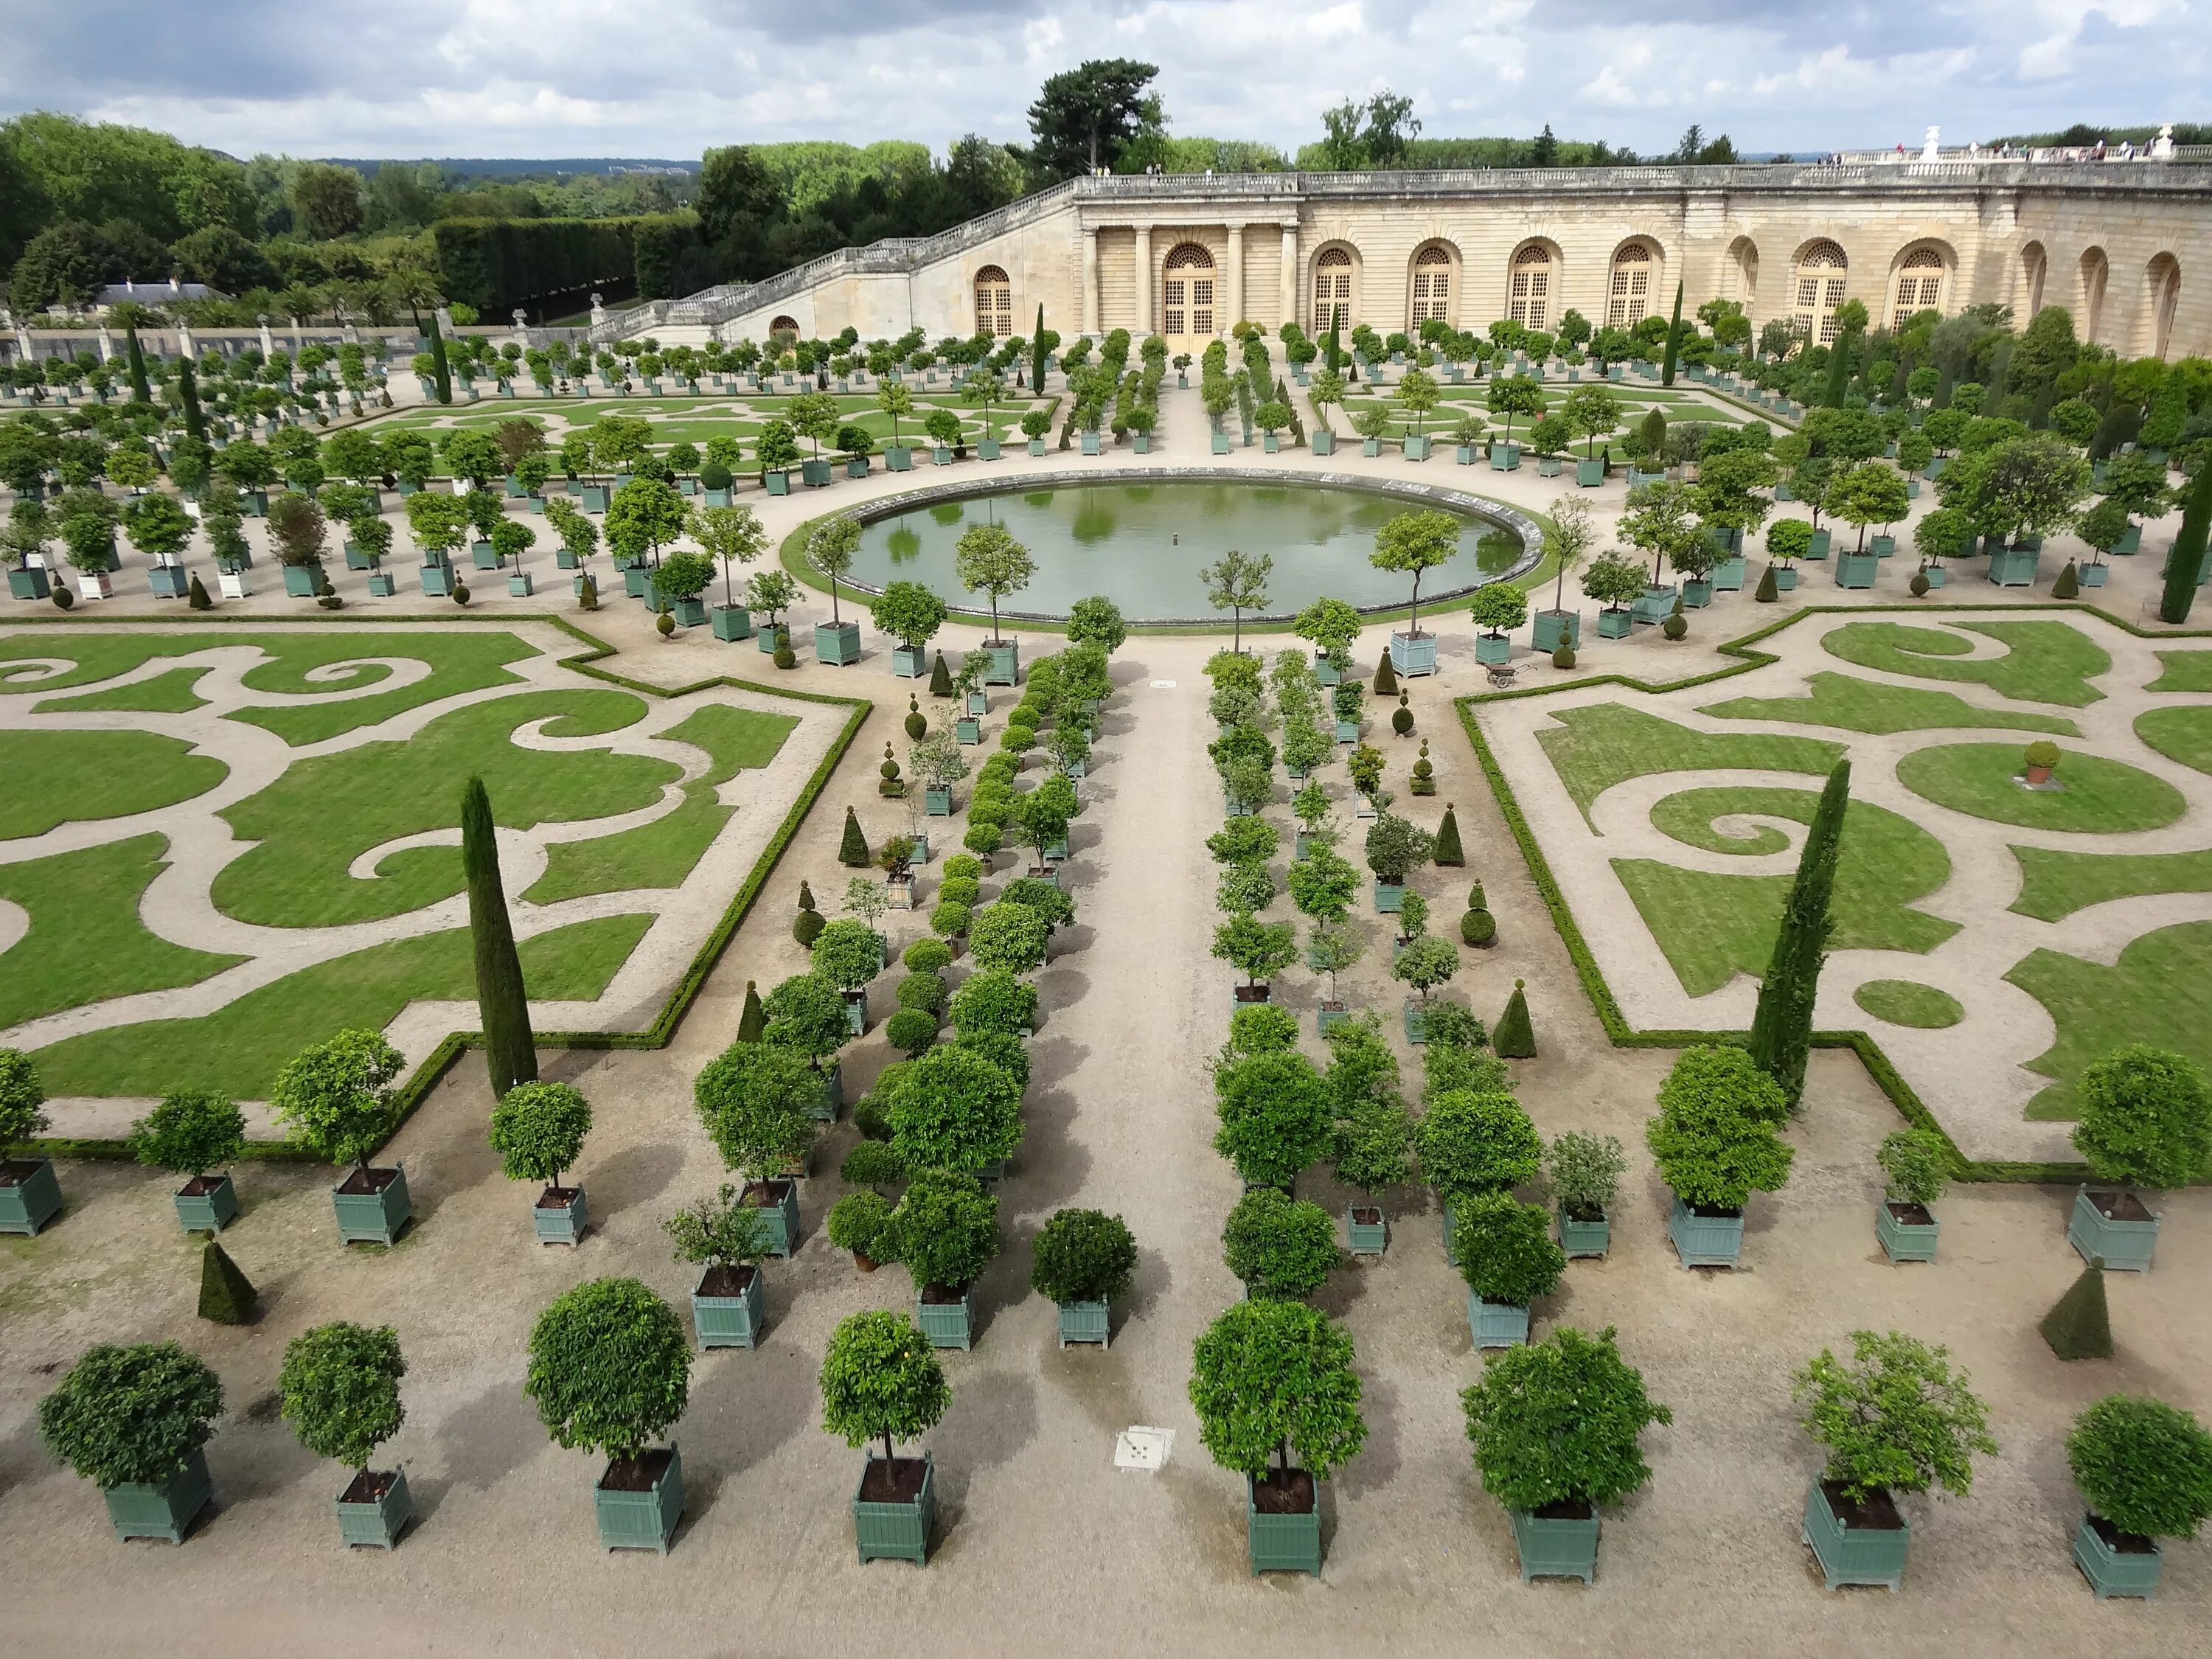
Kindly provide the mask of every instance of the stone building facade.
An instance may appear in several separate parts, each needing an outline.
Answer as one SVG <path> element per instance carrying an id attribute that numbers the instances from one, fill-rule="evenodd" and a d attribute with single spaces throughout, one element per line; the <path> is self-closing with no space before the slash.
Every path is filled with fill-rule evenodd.
<path id="1" fill-rule="evenodd" d="M 1680 279 L 1687 310 L 1716 295 L 1743 301 L 1755 326 L 1787 318 L 1821 337 L 1844 300 L 1858 298 L 1875 318 L 1991 301 L 2009 305 L 2021 323 L 2044 305 L 2067 306 L 2081 336 L 2126 356 L 2212 355 L 2212 167 L 2179 161 L 2047 165 L 2008 160 L 1896 163 L 1080 178 L 936 236 L 847 249 L 759 283 L 721 288 L 625 314 L 606 331 L 677 340 L 763 338 L 781 326 L 818 338 L 852 326 L 864 337 L 1030 332 L 1038 307 L 1060 333 L 1162 332 L 1174 349 L 1197 349 L 1241 319 L 1320 330 L 1340 304 L 1346 324 L 1411 332 L 1429 316 L 1476 331 L 1504 315 L 1550 329 L 1570 307 L 1601 326 L 1669 309 Z"/>

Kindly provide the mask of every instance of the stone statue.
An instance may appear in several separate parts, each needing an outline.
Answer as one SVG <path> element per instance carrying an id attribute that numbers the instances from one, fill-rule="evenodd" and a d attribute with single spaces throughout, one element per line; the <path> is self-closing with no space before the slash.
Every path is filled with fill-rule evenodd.
<path id="1" fill-rule="evenodd" d="M 1941 127 L 1931 125 L 1926 129 L 1920 160 L 1924 162 L 1934 162 L 1940 160 L 1939 137 Z"/>

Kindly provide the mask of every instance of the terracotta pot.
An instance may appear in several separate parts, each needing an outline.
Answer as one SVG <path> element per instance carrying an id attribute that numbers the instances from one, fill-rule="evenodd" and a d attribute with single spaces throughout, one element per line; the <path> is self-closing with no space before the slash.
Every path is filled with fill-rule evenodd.
<path id="1" fill-rule="evenodd" d="M 874 1260 L 864 1253 L 856 1250 L 853 1253 L 854 1264 L 859 1270 L 865 1273 L 871 1273 L 875 1271 L 879 1264 Z"/>
<path id="2" fill-rule="evenodd" d="M 2026 768 L 2026 781 L 2031 787 L 2040 787 L 2049 782 L 2053 769 L 2049 766 L 2040 766 L 2030 763 Z"/>

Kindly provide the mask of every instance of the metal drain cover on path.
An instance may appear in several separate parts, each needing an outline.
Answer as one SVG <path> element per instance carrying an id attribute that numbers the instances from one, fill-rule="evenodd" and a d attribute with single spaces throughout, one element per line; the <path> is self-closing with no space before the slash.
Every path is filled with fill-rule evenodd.
<path id="1" fill-rule="evenodd" d="M 1173 1429 L 1133 1425 L 1117 1435 L 1114 1455 L 1115 1467 L 1126 1471 L 1155 1472 L 1164 1467 L 1170 1454 L 1175 1437 Z"/>

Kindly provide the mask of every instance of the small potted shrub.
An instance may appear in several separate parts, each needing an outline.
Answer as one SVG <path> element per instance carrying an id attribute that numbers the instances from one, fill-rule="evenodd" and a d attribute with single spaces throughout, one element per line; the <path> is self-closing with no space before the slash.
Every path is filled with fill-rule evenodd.
<path id="1" fill-rule="evenodd" d="M 1558 1207 L 1558 1239 L 1567 1258 L 1606 1256 L 1609 1248 L 1609 1211 L 1626 1169 L 1626 1152 L 1617 1138 L 1565 1132 L 1555 1139 L 1545 1154 L 1545 1168 L 1551 1194 Z"/>
<path id="2" fill-rule="evenodd" d="M 63 1207 L 60 1191 L 51 1158 L 11 1158 L 9 1152 L 45 1134 L 49 1123 L 43 1111 L 45 1097 L 33 1061 L 19 1049 L 0 1048 L 0 1231 L 34 1236 Z"/>
<path id="3" fill-rule="evenodd" d="M 1338 1181 L 1370 1201 L 1347 1205 L 1346 1214 L 1347 1247 L 1353 1256 L 1381 1256 L 1386 1252 L 1389 1237 L 1388 1217 L 1376 1198 L 1382 1191 L 1405 1185 L 1412 1177 L 1410 1154 L 1413 1125 L 1404 1106 L 1393 1098 L 1361 1099 L 1335 1125 L 1334 1173 Z"/>
<path id="4" fill-rule="evenodd" d="M 1520 1103 L 1502 1089 L 1437 1088 L 1431 1085 L 1426 1110 L 1414 1130 L 1414 1142 L 1422 1176 L 1437 1193 L 1443 1210 L 1444 1246 L 1449 1265 L 1459 1266 L 1454 1221 L 1454 1210 L 1485 1193 L 1506 1192 L 1534 1178 L 1540 1167 L 1543 1148 L 1540 1138 Z"/>
<path id="5" fill-rule="evenodd" d="M 1270 1571 L 1321 1572 L 1320 1482 L 1359 1452 L 1366 1435 L 1352 1337 L 1316 1310 L 1299 1302 L 1261 1298 L 1231 1306 L 1196 1340 L 1188 1395 L 1201 1426 L 1201 1440 L 1218 1466 L 1245 1476 L 1248 1483 L 1248 1553 L 1252 1573 Z"/>
<path id="6" fill-rule="evenodd" d="M 744 1177 L 738 1201 L 762 1212 L 766 1253 L 787 1257 L 794 1253 L 800 1236 L 801 1219 L 795 1181 L 781 1173 L 810 1153 L 816 1133 L 814 1108 L 820 1097 L 820 1080 L 799 1054 L 774 1043 L 738 1042 L 703 1067 L 694 1081 L 695 1106 L 727 1166 Z"/>
<path id="7" fill-rule="evenodd" d="M 2212 1511 L 2212 1437 L 2190 1413 L 2153 1400 L 2116 1394 L 2092 1404 L 2079 1415 L 2066 1443 L 2069 1465 L 2088 1508 L 2073 1540 L 2072 1556 L 2100 1601 L 2117 1595 L 2151 1598 L 2158 1585 L 2162 1561 L 2159 1537 L 2192 1538 Z"/>
<path id="8" fill-rule="evenodd" d="M 352 1163 L 356 1167 L 332 1192 L 341 1240 L 392 1244 L 412 1216 L 403 1165 L 372 1169 L 367 1159 L 397 1129 L 398 1112 L 389 1088 L 404 1062 L 398 1052 L 376 1031 L 349 1029 L 304 1050 L 281 1070 L 270 1091 L 276 1118 L 318 1155 L 337 1166 Z"/>
<path id="9" fill-rule="evenodd" d="M 687 1404 L 691 1353 L 675 1311 L 637 1279 L 611 1277 L 588 1281 L 559 1296 L 540 1314 L 532 1331 L 525 1393 L 532 1399 L 550 1434 L 562 1448 L 599 1450 L 609 1460 L 593 1490 L 599 1537 L 603 1548 L 650 1548 L 665 1554 L 685 1504 L 678 1448 L 653 1445 L 682 1415 Z"/>
<path id="10" fill-rule="evenodd" d="M 767 1019 L 763 1039 L 766 1044 L 803 1057 L 814 1076 L 817 1092 L 811 1110 L 817 1121 L 833 1121 L 842 1104 L 842 1063 L 833 1058 L 852 1035 L 848 1006 L 838 988 L 817 973 L 793 975 L 774 987 L 762 1005 Z M 880 896 L 875 883 L 854 884 Z"/>
<path id="11" fill-rule="evenodd" d="M 1896 1496 L 1926 1492 L 1933 1485 L 1961 1497 L 1971 1488 L 1972 1455 L 1996 1454 L 1997 1444 L 1986 1431 L 1986 1407 L 1949 1364 L 1948 1352 L 1896 1332 L 1882 1334 L 1863 1330 L 1852 1333 L 1853 1359 L 1847 1364 L 1826 1349 L 1796 1374 L 1793 1392 L 1807 1406 L 1802 1425 L 1810 1437 L 1830 1449 L 1826 1465 L 1807 1494 L 1802 1534 L 1821 1566 L 1828 1589 L 1850 1583 L 1899 1587 L 1909 1547 L 1910 1525 L 1895 1504 Z"/>
<path id="12" fill-rule="evenodd" d="M 1110 1346 L 1111 1303 L 1127 1293 L 1137 1266 L 1137 1251 L 1133 1236 L 1121 1217 L 1088 1209 L 1061 1209 L 1051 1217 L 1034 1239 L 1030 1282 L 1032 1289 L 1057 1304 L 1060 1346 L 1075 1342 Z"/>
<path id="13" fill-rule="evenodd" d="M 396 1332 L 389 1326 L 373 1328 L 338 1321 L 313 1328 L 294 1339 L 286 1348 L 276 1383 L 281 1414 L 307 1452 L 338 1461 L 355 1472 L 335 1502 L 342 1541 L 349 1546 L 392 1548 L 414 1514 L 403 1467 L 379 1472 L 368 1468 L 378 1447 L 397 1432 L 405 1419 L 398 1386 L 406 1370 Z"/>
<path id="14" fill-rule="evenodd" d="M 1461 964 L 1456 947 L 1441 937 L 1425 934 L 1404 943 L 1392 969 L 1393 976 L 1413 987 L 1419 994 L 1419 1000 L 1407 1000 L 1402 1011 L 1405 1030 L 1409 1043 L 1425 1043 L 1431 992 L 1455 975 Z M 1419 896 L 1408 892 L 1403 897 L 1409 907 Z"/>
<path id="15" fill-rule="evenodd" d="M 581 1185 L 564 1188 L 559 1182 L 562 1170 L 574 1165 L 592 1122 L 592 1108 L 581 1092 L 568 1084 L 533 1081 L 515 1085 L 496 1103 L 489 1123 L 489 1144 L 501 1154 L 503 1172 L 508 1179 L 543 1183 L 533 1209 L 536 1236 L 542 1243 L 580 1244 L 587 1224 L 586 1197 Z"/>
<path id="16" fill-rule="evenodd" d="M 833 1247 L 851 1252 L 855 1266 L 863 1273 L 873 1273 L 882 1259 L 878 1253 L 889 1248 L 885 1242 L 892 1206 L 882 1194 L 872 1191 L 848 1194 L 836 1200 L 826 1217 L 825 1230 Z M 883 1144 L 863 1142 L 864 1146 Z"/>
<path id="17" fill-rule="evenodd" d="M 883 969 L 883 956 L 875 928 L 866 920 L 842 917 L 828 923 L 811 945 L 810 954 L 814 975 L 837 988 L 842 997 L 848 1036 L 862 1036 L 867 1025 L 867 986 Z M 864 884 L 867 890 L 880 894 L 882 890 L 871 882 Z"/>
<path id="18" fill-rule="evenodd" d="M 1332 1095 L 1323 1078 L 1310 1059 L 1293 1049 L 1251 1053 L 1216 1070 L 1218 1130 L 1213 1147 L 1234 1164 L 1246 1188 L 1267 1187 L 1291 1193 L 1298 1175 L 1329 1153 L 1333 1139 Z"/>
<path id="19" fill-rule="evenodd" d="M 1433 856 L 1434 839 L 1429 833 L 1401 817 L 1382 811 L 1370 827 L 1364 842 L 1364 857 L 1376 878 L 1375 903 L 1378 914 L 1396 913 L 1410 872 L 1428 864 Z"/>
<path id="20" fill-rule="evenodd" d="M 702 1199 L 668 1218 L 663 1225 L 672 1243 L 675 1261 L 699 1267 L 702 1273 L 691 1295 L 695 1328 L 702 1348 L 757 1346 L 764 1327 L 762 1261 L 770 1253 L 767 1211 L 744 1203 L 738 1189 L 725 1182 L 713 1199 Z"/>
<path id="21" fill-rule="evenodd" d="M 2053 771 L 2062 755 L 2057 743 L 2045 739 L 2039 739 L 2027 745 L 2024 754 L 2024 781 L 2029 788 L 2042 788 L 2049 787 Z"/>
<path id="22" fill-rule="evenodd" d="M 1668 1233 L 1683 1266 L 1736 1267 L 1741 1261 L 1744 1206 L 1752 1191 L 1777 1191 L 1787 1180 L 1795 1152 L 1776 1133 L 1788 1114 L 1783 1090 L 1741 1048 L 1706 1046 L 1684 1051 L 1658 1094 L 1659 1112 L 1647 1125 L 1646 1139 L 1662 1176 L 1674 1194 Z"/>
<path id="23" fill-rule="evenodd" d="M 1939 1226 L 1932 1208 L 1953 1177 L 1953 1152 L 1942 1136 L 1932 1129 L 1915 1127 L 1895 1131 L 1885 1139 L 1876 1157 L 1887 1179 L 1887 1194 L 1876 1213 L 1878 1236 L 1889 1261 L 1935 1261 Z"/>
<path id="24" fill-rule="evenodd" d="M 936 1346 L 969 1349 L 973 1346 L 973 1284 L 999 1251 L 998 1200 L 969 1176 L 923 1168 L 916 1171 L 884 1228 L 890 1258 L 907 1267 L 915 1292 L 915 1322 Z"/>
<path id="25" fill-rule="evenodd" d="M 1291 1198 L 1274 1188 L 1259 1187 L 1248 1191 L 1231 1212 L 1222 1234 L 1226 1266 L 1245 1286 L 1247 1297 L 1298 1299 L 1317 1291 L 1340 1260 L 1334 1219 L 1320 1205 Z"/>
<path id="26" fill-rule="evenodd" d="M 139 1164 L 187 1177 L 173 1195 L 175 1210 L 185 1231 L 218 1232 L 239 1213 L 239 1205 L 228 1170 L 210 1178 L 205 1171 L 226 1166 L 245 1153 L 245 1122 L 242 1114 L 230 1097 L 213 1090 L 173 1091 L 145 1117 L 136 1121 L 127 1144 Z"/>
<path id="27" fill-rule="evenodd" d="M 103 1344 L 88 1348 L 58 1386 L 39 1403 L 39 1433 L 48 1451 L 101 1489 L 118 1538 L 158 1537 L 180 1544 L 196 1516 L 212 1498 L 211 1483 L 204 1449 L 224 1407 L 222 1381 L 203 1360 L 173 1341 L 127 1346 Z"/>
<path id="28" fill-rule="evenodd" d="M 852 1501 L 859 1559 L 899 1559 L 926 1566 L 935 1505 L 933 1455 L 901 1459 L 895 1442 L 923 1435 L 941 1419 L 950 1402 L 949 1387 L 930 1340 L 912 1322 L 898 1313 L 880 1310 L 855 1313 L 841 1322 L 830 1340 L 819 1376 L 825 1430 L 856 1449 L 881 1440 L 883 1457 L 868 1456 Z"/>
<path id="29" fill-rule="evenodd" d="M 1468 1317 L 1476 1349 L 1513 1346 L 1527 1340 L 1530 1304 L 1555 1291 L 1565 1271 L 1566 1256 L 1551 1236 L 1549 1218 L 1540 1207 L 1522 1203 L 1507 1190 L 1491 1190 L 1469 1198 L 1455 1210 L 1454 1245 L 1460 1271 L 1468 1287 Z"/>
<path id="30" fill-rule="evenodd" d="M 2132 1189 L 2178 1187 L 2200 1177 L 2212 1160 L 2212 1095 L 2199 1069 L 2180 1055 L 2137 1044 L 2119 1049 L 2086 1069 L 2080 1085 L 2083 1113 L 2071 1139 L 2098 1180 L 2118 1188 L 2077 1188 L 2067 1237 L 2084 1258 L 2109 1268 L 2148 1271 L 2160 1219 Z"/>
<path id="31" fill-rule="evenodd" d="M 1462 1393 L 1467 1433 L 1483 1486 L 1508 1509 L 1525 1583 L 1537 1577 L 1576 1577 L 1594 1583 L 1600 1535 L 1598 1506 L 1623 1499 L 1647 1482 L 1651 1473 L 1638 1443 L 1644 1427 L 1673 1422 L 1669 1408 L 1650 1401 L 1641 1373 L 1620 1358 L 1611 1328 L 1593 1338 L 1573 1328 L 1561 1328 L 1543 1341 L 1512 1349 L 1486 1363 L 1481 1379 Z"/>

